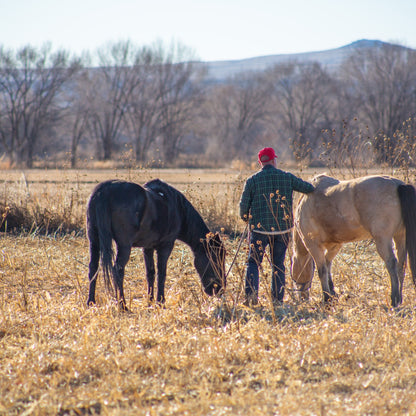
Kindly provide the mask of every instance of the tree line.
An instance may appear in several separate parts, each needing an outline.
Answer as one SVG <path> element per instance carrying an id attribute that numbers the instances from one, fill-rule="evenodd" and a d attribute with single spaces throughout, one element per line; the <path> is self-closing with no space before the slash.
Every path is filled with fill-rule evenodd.
<path id="1" fill-rule="evenodd" d="M 356 164 L 414 162 L 416 155 L 414 147 L 416 140 L 416 51 L 398 45 L 384 44 L 354 52 L 334 73 L 317 63 L 291 62 L 277 65 L 264 71 L 242 73 L 223 82 L 208 81 L 204 65 L 194 60 L 186 46 L 157 44 L 138 47 L 128 40 L 109 44 L 93 53 L 98 65 L 91 66 L 92 56 L 74 57 L 64 50 L 54 51 L 49 43 L 40 48 L 25 46 L 16 51 L 0 46 L 0 153 L 14 166 L 33 167 L 37 160 L 69 160 L 72 168 L 82 161 L 125 159 L 140 165 L 162 163 L 166 166 L 189 162 L 193 157 L 198 163 L 219 166 L 234 160 L 251 160 L 261 145 L 275 146 L 281 156 L 306 163 Z"/>

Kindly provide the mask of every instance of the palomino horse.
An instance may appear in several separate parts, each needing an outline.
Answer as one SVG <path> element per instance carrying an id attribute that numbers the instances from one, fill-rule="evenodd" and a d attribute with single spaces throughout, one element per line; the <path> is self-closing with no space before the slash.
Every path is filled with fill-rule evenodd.
<path id="1" fill-rule="evenodd" d="M 127 310 L 123 289 L 124 269 L 129 259 L 132 247 L 143 247 L 149 298 L 153 301 L 155 275 L 154 252 L 157 252 L 158 283 L 157 290 L 157 302 L 165 302 L 164 290 L 167 262 L 173 248 L 175 240 L 178 239 L 189 245 L 194 255 L 194 265 L 201 279 L 205 292 L 209 295 L 219 294 L 225 286 L 225 250 L 218 233 L 214 234 L 210 232 L 200 215 L 182 193 L 165 183 L 157 179 L 142 186 L 134 183 L 112 180 L 100 183 L 93 191 L 89 200 L 87 210 L 87 232 L 90 246 L 89 287 L 88 305 L 95 304 L 95 292 L 98 267 L 101 259 L 105 283 L 108 288 L 114 287 L 117 299 L 121 308 Z M 112 246 L 114 240 L 117 250 L 115 261 Z"/>
<path id="2" fill-rule="evenodd" d="M 378 253 L 383 260 L 390 276 L 391 284 L 391 303 L 394 308 L 402 302 L 402 287 L 404 278 L 407 253 L 409 257 L 409 261 L 414 283 L 416 284 L 416 193 L 414 187 L 390 176 L 370 176 L 344 181 L 340 181 L 325 175 L 320 175 L 312 179 L 316 189 L 313 193 L 302 196 L 295 212 L 295 225 L 293 243 L 292 276 L 303 298 L 307 298 L 313 276 L 315 262 L 320 280 L 325 302 L 335 295 L 331 272 L 331 264 L 343 243 L 368 239 L 374 239 Z M 393 250 L 393 239 L 395 244 L 397 259 Z"/>

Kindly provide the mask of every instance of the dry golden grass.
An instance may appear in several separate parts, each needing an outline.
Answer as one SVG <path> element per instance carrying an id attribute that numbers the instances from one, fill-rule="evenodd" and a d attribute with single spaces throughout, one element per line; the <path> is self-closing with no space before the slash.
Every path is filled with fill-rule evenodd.
<path id="1" fill-rule="evenodd" d="M 232 270 L 224 299 L 207 298 L 201 291 L 199 279 L 192 265 L 192 254 L 186 245 L 177 243 L 169 261 L 165 308 L 149 306 L 146 297 L 146 285 L 141 252 L 135 249 L 126 269 L 125 289 L 130 313 L 121 313 L 105 293 L 101 278 L 98 287 L 98 306 L 86 308 L 88 247 L 85 237 L 76 233 L 42 236 L 34 230 L 16 235 L 1 234 L 0 242 L 0 415 L 259 415 L 416 414 L 416 330 L 415 289 L 409 277 L 405 281 L 403 305 L 397 311 L 390 308 L 390 286 L 387 274 L 371 242 L 346 245 L 334 263 L 334 280 L 340 299 L 329 307 L 322 306 L 320 284 L 315 277 L 310 302 L 300 304 L 289 289 L 285 305 L 274 309 L 269 298 L 269 268 L 265 262 L 261 282 L 260 305 L 253 309 L 244 307 L 241 302 L 245 261 L 245 243 Z M 161 177 L 184 191 L 195 206 L 208 205 L 205 212 L 219 219 L 227 213 L 227 220 L 238 231 L 244 227 L 236 218 L 235 200 L 242 185 L 242 179 L 237 172 L 201 172 L 199 180 L 195 172 L 142 172 L 56 172 L 51 176 L 46 172 L 26 172 L 26 195 L 19 187 L 19 173 L 5 185 L 3 199 L 24 204 L 32 211 L 38 203 L 38 210 L 47 209 L 59 218 L 72 201 L 71 222 L 82 225 L 88 194 L 96 182 L 111 177 L 129 178 L 141 183 L 153 177 Z M 239 240 L 228 238 L 227 270 L 237 248 Z M 218 196 L 228 191 L 228 204 Z"/>

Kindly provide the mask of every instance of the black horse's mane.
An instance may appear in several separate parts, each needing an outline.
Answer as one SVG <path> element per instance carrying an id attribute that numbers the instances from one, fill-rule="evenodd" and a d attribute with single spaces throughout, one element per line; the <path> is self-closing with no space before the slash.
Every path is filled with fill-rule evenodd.
<path id="1" fill-rule="evenodd" d="M 159 179 L 155 179 L 148 182 L 143 186 L 147 189 L 155 192 L 169 203 L 173 202 L 176 207 L 179 211 L 182 221 L 181 229 L 178 236 L 179 239 L 187 243 L 194 249 L 200 242 L 200 238 L 205 238 L 209 230 L 201 216 L 188 199 L 179 191 L 165 182 Z"/>

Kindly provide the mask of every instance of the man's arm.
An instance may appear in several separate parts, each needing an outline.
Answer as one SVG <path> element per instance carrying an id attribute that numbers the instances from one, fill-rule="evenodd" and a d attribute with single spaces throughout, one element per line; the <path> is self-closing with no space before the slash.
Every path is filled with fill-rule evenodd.
<path id="1" fill-rule="evenodd" d="M 313 192 L 315 189 L 314 185 L 295 176 L 294 175 L 293 188 L 294 190 L 299 192 L 307 194 Z"/>
<path id="2" fill-rule="evenodd" d="M 248 222 L 249 218 L 249 213 L 252 199 L 251 192 L 250 182 L 251 181 L 247 180 L 241 197 L 239 206 L 240 208 L 240 217 L 243 221 Z"/>

